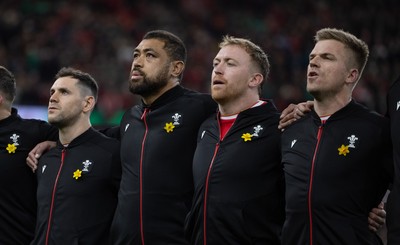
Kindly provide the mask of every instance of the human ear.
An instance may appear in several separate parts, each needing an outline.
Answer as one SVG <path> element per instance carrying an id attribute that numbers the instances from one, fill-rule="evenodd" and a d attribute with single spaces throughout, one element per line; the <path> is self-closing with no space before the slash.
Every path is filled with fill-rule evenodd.
<path id="1" fill-rule="evenodd" d="M 254 73 L 250 79 L 249 84 L 250 87 L 257 87 L 261 85 L 264 79 L 263 75 L 259 73 L 255 73 L 255 75 Z"/>
<path id="2" fill-rule="evenodd" d="M 175 61 L 171 63 L 171 73 L 173 77 L 179 77 L 183 71 L 184 70 L 184 66 L 185 66 L 183 61 Z"/>
<path id="3" fill-rule="evenodd" d="M 359 73 L 358 69 L 351 69 L 347 77 L 346 78 L 346 83 L 352 84 L 357 82 L 359 79 Z"/>
<path id="4" fill-rule="evenodd" d="M 95 100 L 93 96 L 87 96 L 84 101 L 83 111 L 85 112 L 89 112 L 89 111 L 93 110 L 93 109 L 95 105 Z"/>

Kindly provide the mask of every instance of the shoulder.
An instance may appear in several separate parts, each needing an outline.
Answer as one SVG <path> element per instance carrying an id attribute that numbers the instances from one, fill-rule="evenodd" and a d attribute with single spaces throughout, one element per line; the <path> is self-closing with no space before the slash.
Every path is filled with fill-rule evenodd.
<path id="1" fill-rule="evenodd" d="M 42 126 L 52 126 L 49 123 L 43 120 L 37 119 L 28 119 L 20 118 L 20 122 L 26 125 L 30 125 L 35 126 L 37 125 Z"/>
<path id="2" fill-rule="evenodd" d="M 353 114 L 354 116 L 363 120 L 366 122 L 370 122 L 371 123 L 379 125 L 377 126 L 382 126 L 389 125 L 389 119 L 383 115 L 377 112 L 372 110 L 361 104 L 357 103 L 356 102 L 354 106 L 355 108 L 355 113 Z"/>
<path id="3" fill-rule="evenodd" d="M 184 98 L 199 103 L 206 105 L 204 106 L 209 106 L 213 108 L 216 108 L 217 106 L 216 102 L 213 100 L 210 94 L 202 93 L 188 89 L 184 88 Z"/>
<path id="4" fill-rule="evenodd" d="M 120 143 L 117 139 L 109 137 L 100 132 L 96 130 L 93 130 L 93 136 L 90 141 L 91 141 L 91 143 L 104 150 L 105 151 L 110 152 L 114 152 L 118 151 L 119 153 L 119 147 Z"/>
<path id="5" fill-rule="evenodd" d="M 389 94 L 394 93 L 396 91 L 398 92 L 400 89 L 400 77 L 398 77 L 390 86 L 389 90 Z"/>
<path id="6" fill-rule="evenodd" d="M 28 135 L 31 135 L 31 137 L 39 139 L 43 141 L 46 140 L 56 140 L 58 137 L 58 129 L 54 126 L 43 120 L 35 119 L 25 119 L 18 117 L 14 123 L 13 126 L 14 129 L 18 129 L 20 132 L 24 132 Z"/>

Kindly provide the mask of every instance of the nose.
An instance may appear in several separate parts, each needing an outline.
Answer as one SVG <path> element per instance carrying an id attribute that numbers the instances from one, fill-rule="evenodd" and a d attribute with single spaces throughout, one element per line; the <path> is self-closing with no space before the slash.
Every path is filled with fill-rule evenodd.
<path id="1" fill-rule="evenodd" d="M 315 68 L 313 67 L 318 67 L 318 64 L 317 59 L 318 58 L 314 57 L 310 59 L 309 62 L 309 66 Z"/>
<path id="2" fill-rule="evenodd" d="M 142 67 L 143 65 L 143 59 L 142 55 L 138 55 L 134 57 L 132 63 L 132 68 L 137 67 Z"/>
<path id="3" fill-rule="evenodd" d="M 57 100 L 57 94 L 56 96 L 57 93 L 56 92 L 52 94 L 51 95 L 49 99 L 49 102 L 52 103 L 56 102 Z"/>
<path id="4" fill-rule="evenodd" d="M 223 73 L 221 63 L 220 64 L 214 65 L 213 69 L 213 73 L 216 74 L 221 75 Z"/>

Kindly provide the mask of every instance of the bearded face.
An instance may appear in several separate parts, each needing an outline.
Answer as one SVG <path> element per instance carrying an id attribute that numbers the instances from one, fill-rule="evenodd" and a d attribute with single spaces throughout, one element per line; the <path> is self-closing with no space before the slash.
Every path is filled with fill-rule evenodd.
<path id="1" fill-rule="evenodd" d="M 170 79 L 170 75 L 171 58 L 164 48 L 164 42 L 157 39 L 143 39 L 135 49 L 133 53 L 133 60 L 131 69 L 129 90 L 134 94 L 138 94 L 144 98 L 153 96 L 158 94 L 163 88 L 167 86 Z"/>
<path id="2" fill-rule="evenodd" d="M 134 68 L 131 73 L 131 77 L 129 87 L 129 91 L 134 94 L 137 94 L 143 97 L 151 96 L 158 93 L 161 89 L 167 85 L 169 77 L 169 69 L 167 64 L 162 67 L 156 70 L 145 72 L 138 67 Z"/>

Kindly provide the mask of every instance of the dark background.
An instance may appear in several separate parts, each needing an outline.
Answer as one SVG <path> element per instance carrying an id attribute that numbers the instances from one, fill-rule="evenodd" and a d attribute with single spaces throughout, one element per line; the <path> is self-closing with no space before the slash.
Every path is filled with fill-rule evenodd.
<path id="1" fill-rule="evenodd" d="M 400 0 L 363 1 L 347 0 L 323 1 L 299 0 L 284 1 L 280 0 L 249 0 L 243 1 L 211 0 L 125 1 L 121 0 L 63 1 L 8 0 L 0 2 L 0 64 L 11 70 L 16 75 L 19 94 L 15 103 L 19 105 L 37 105 L 46 106 L 49 98 L 49 88 L 57 71 L 64 66 L 72 66 L 92 74 L 101 87 L 99 103 L 93 116 L 93 123 L 98 124 L 117 124 L 123 111 L 138 102 L 138 97 L 128 93 L 128 80 L 133 48 L 138 44 L 146 32 L 155 29 L 164 29 L 174 33 L 183 39 L 188 48 L 188 60 L 182 85 L 203 92 L 208 92 L 212 60 L 218 50 L 218 43 L 225 34 L 248 38 L 263 48 L 270 58 L 271 70 L 267 83 L 264 88 L 263 97 L 273 99 L 280 110 L 284 109 L 288 103 L 299 102 L 311 98 L 305 91 L 308 56 L 314 44 L 313 38 L 318 28 L 333 27 L 349 31 L 365 41 L 370 47 L 370 58 L 361 80 L 354 92 L 354 99 L 381 113 L 386 113 L 385 96 L 390 85 L 400 74 Z"/>

